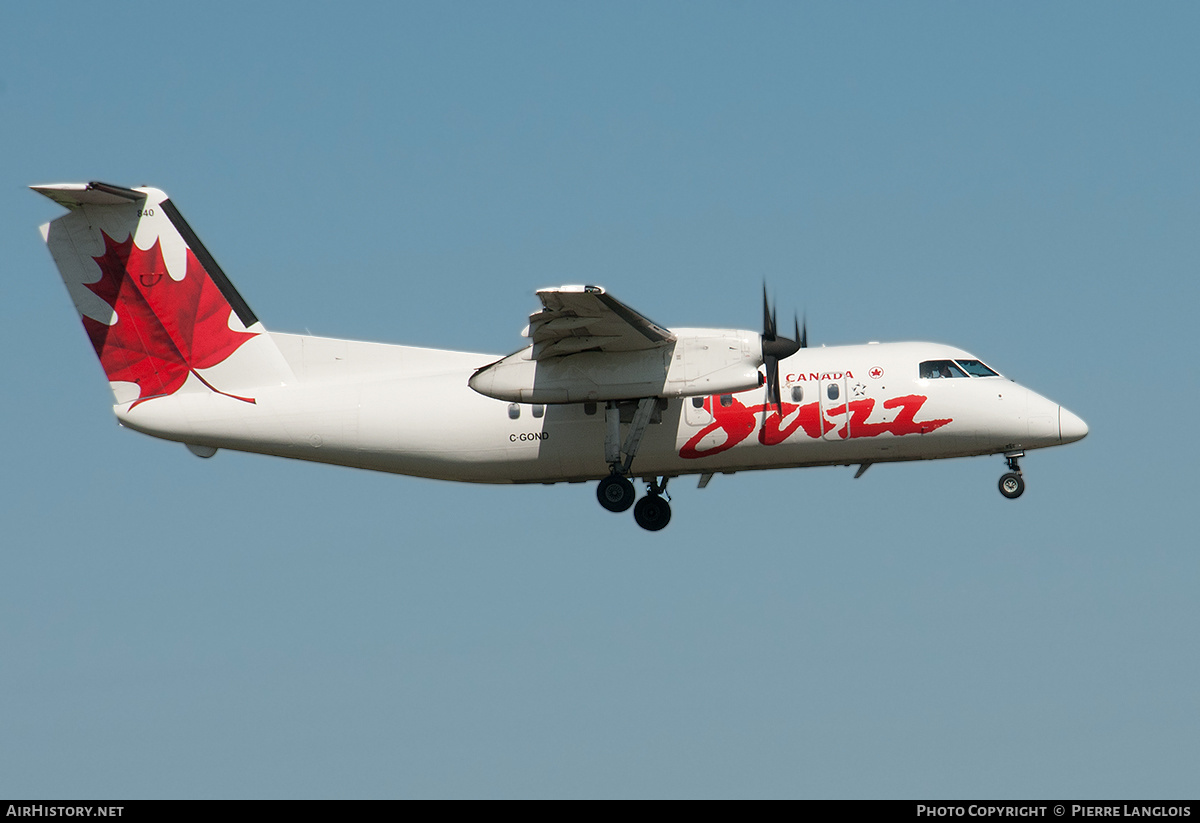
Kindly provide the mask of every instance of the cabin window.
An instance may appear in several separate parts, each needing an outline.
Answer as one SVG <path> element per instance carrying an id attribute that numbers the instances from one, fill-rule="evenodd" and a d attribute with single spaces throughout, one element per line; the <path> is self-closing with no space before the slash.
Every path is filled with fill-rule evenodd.
<path id="1" fill-rule="evenodd" d="M 545 405 L 538 404 L 531 407 L 533 418 L 542 418 L 544 414 L 545 410 Z"/>
<path id="2" fill-rule="evenodd" d="M 803 396 L 803 387 L 801 386 L 797 385 L 792 387 L 791 392 L 792 402 L 798 404 L 802 402 Z"/>
<path id="3" fill-rule="evenodd" d="M 511 420 L 515 420 L 521 416 L 521 406 L 516 403 L 508 403 L 508 418 Z"/>
<path id="4" fill-rule="evenodd" d="M 949 378 L 962 378 L 968 375 L 952 360 L 931 360 L 920 363 L 920 377 L 924 379 Z"/>
<path id="5" fill-rule="evenodd" d="M 840 395 L 840 389 L 838 383 L 829 383 L 827 387 L 827 395 L 830 400 L 837 400 Z"/>
<path id="6" fill-rule="evenodd" d="M 699 409 L 703 408 L 704 398 L 699 396 L 691 397 L 691 403 L 694 408 Z"/>
<path id="7" fill-rule="evenodd" d="M 731 394 L 723 394 L 719 396 L 719 401 L 721 406 L 726 408 L 731 407 L 733 403 L 733 399 Z"/>
<path id="8" fill-rule="evenodd" d="M 999 376 L 999 374 L 978 360 L 960 358 L 955 362 L 973 377 L 982 377 Z"/>
<path id="9" fill-rule="evenodd" d="M 584 405 L 584 411 L 586 415 L 595 415 L 597 411 L 597 404 L 594 402 L 585 402 Z"/>

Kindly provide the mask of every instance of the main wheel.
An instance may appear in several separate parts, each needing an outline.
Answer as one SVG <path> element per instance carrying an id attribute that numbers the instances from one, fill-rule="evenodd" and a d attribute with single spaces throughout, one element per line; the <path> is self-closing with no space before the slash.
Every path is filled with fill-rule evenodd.
<path id="1" fill-rule="evenodd" d="M 671 516 L 671 510 L 668 502 L 658 495 L 650 494 L 639 500 L 634 508 L 634 517 L 638 525 L 647 530 L 656 531 L 663 529 L 669 523 Z"/>
<path id="2" fill-rule="evenodd" d="M 1004 474 L 1000 479 L 999 484 L 999 489 L 1002 495 L 1010 499 L 1015 499 L 1021 496 L 1025 489 L 1025 484 L 1023 478 L 1020 474 L 1013 472 Z"/>
<path id="3" fill-rule="evenodd" d="M 636 497 L 636 493 L 632 481 L 622 476 L 614 474 L 600 481 L 597 488 L 597 497 L 601 505 L 606 509 L 613 512 L 624 512 L 632 506 Z"/>

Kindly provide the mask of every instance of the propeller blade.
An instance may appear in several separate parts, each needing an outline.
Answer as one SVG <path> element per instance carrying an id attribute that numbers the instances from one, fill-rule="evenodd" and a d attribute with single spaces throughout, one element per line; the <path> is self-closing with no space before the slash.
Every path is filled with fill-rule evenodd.
<path id="1" fill-rule="evenodd" d="M 765 361 L 767 371 L 766 380 L 767 405 L 775 405 L 780 412 L 780 389 L 778 363 L 774 358 Z"/>
<path id="2" fill-rule="evenodd" d="M 776 327 L 774 314 L 769 305 L 767 291 L 765 281 L 763 287 L 763 337 L 767 339 L 774 340 L 776 335 Z"/>
<path id="3" fill-rule="evenodd" d="M 765 281 L 763 287 L 763 332 L 761 336 L 761 343 L 763 363 L 766 367 L 766 385 L 767 405 L 774 405 L 779 413 L 782 414 L 782 399 L 779 368 L 779 361 L 790 356 L 807 345 L 806 326 L 802 333 L 799 323 L 799 319 L 795 317 L 796 339 L 791 339 L 777 335 L 776 312 L 771 308 Z"/>

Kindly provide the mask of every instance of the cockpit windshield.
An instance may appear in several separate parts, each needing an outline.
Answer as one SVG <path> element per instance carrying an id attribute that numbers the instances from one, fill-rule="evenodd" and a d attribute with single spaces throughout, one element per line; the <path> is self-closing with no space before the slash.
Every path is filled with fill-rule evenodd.
<path id="1" fill-rule="evenodd" d="M 920 368 L 920 376 L 925 379 L 940 378 L 956 378 L 967 377 L 966 373 L 952 360 L 932 360 L 922 362 Z"/>
<path id="2" fill-rule="evenodd" d="M 969 359 L 947 360 L 929 360 L 921 363 L 919 374 L 922 379 L 951 378 L 982 377 L 1000 376 L 996 372 L 978 360 Z"/>
<path id="3" fill-rule="evenodd" d="M 982 377 L 999 376 L 999 374 L 978 360 L 958 359 L 957 363 L 973 377 Z"/>

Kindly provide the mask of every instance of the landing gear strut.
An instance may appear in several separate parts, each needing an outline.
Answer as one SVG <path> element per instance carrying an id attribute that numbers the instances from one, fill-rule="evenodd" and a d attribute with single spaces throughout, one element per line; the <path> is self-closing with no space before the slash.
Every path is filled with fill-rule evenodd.
<path id="1" fill-rule="evenodd" d="M 607 401 L 605 411 L 605 459 L 614 474 L 628 475 L 645 431 L 651 420 L 658 401 L 653 397 L 640 399 L 624 442 L 620 438 L 620 404 L 616 401 Z M 622 451 L 625 455 L 622 461 Z"/>
<path id="2" fill-rule="evenodd" d="M 1021 496 L 1025 489 L 1025 483 L 1017 460 L 1024 455 L 1024 451 L 1005 453 L 1006 462 L 1010 471 L 1002 476 L 999 481 L 999 489 L 1004 498 L 1015 499 Z"/>

